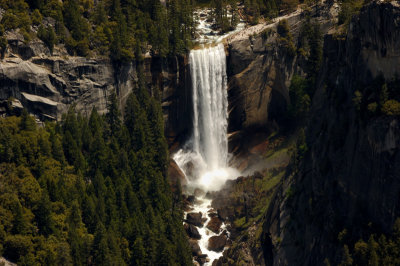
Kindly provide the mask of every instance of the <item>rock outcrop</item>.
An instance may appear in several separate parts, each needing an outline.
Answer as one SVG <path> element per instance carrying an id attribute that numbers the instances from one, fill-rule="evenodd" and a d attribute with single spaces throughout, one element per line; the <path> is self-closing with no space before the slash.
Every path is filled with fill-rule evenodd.
<path id="1" fill-rule="evenodd" d="M 293 178 L 287 178 L 269 209 L 264 227 L 263 247 L 266 265 L 322 265 L 326 258 L 332 266 L 341 263 L 343 245 L 338 240 L 338 234 L 346 229 L 349 236 L 359 239 L 366 228 L 371 227 L 380 232 L 389 233 L 396 218 L 400 216 L 400 204 L 398 195 L 400 190 L 400 122 L 398 116 L 374 115 L 367 111 L 362 101 L 367 103 L 375 96 L 371 91 L 372 86 L 379 80 L 391 81 L 398 78 L 400 71 L 400 26 L 398 22 L 400 18 L 400 8 L 397 2 L 374 2 L 362 8 L 360 14 L 352 19 L 347 36 L 343 39 L 335 39 L 333 35 L 325 36 L 324 55 L 324 63 L 320 74 L 318 88 L 314 96 L 311 116 L 306 135 L 308 150 L 302 163 Z M 362 96 L 361 108 L 354 100 L 356 89 Z"/>
<path id="2" fill-rule="evenodd" d="M 113 90 L 117 92 L 122 111 L 128 95 L 138 82 L 136 61 L 123 64 L 115 64 L 107 58 L 99 56 L 89 58 L 69 56 L 64 47 L 56 46 L 52 55 L 49 50 L 40 40 L 35 39 L 26 45 L 23 41 L 23 37 L 16 31 L 7 32 L 8 47 L 5 58 L 0 61 L 0 100 L 7 100 L 11 97 L 20 100 L 24 107 L 43 120 L 59 120 L 71 105 L 75 105 L 76 110 L 87 116 L 95 105 L 100 114 L 106 111 L 107 98 Z M 145 80 L 150 93 L 161 98 L 164 116 L 166 123 L 165 132 L 168 140 L 171 144 L 178 137 L 187 131 L 188 120 L 190 116 L 189 108 L 190 100 L 186 87 L 187 71 L 186 67 L 187 63 L 185 57 L 175 57 L 164 59 L 153 57 L 146 57 L 143 62 Z"/>
<path id="3" fill-rule="evenodd" d="M 222 235 L 214 236 L 210 237 L 208 244 L 208 249 L 212 251 L 219 252 L 221 252 L 224 248 L 227 243 L 227 238 L 225 235 L 221 234 Z"/>
<path id="4" fill-rule="evenodd" d="M 184 227 L 188 236 L 191 238 L 199 240 L 200 238 L 201 240 L 201 235 L 199 233 L 197 229 L 194 225 L 190 224 L 185 224 Z"/>
<path id="5" fill-rule="evenodd" d="M 304 73 L 304 62 L 296 55 L 290 55 L 279 44 L 279 36 L 276 30 L 279 20 L 286 19 L 294 40 L 298 37 L 304 18 L 304 12 L 298 10 L 294 13 L 275 19 L 273 24 L 254 26 L 255 30 L 248 29 L 249 33 L 243 32 L 238 33 L 239 37 L 234 36 L 228 40 L 228 53 L 229 99 L 229 133 L 242 130 L 248 133 L 254 129 L 265 128 L 273 121 L 279 119 L 286 110 L 287 105 L 290 101 L 288 88 L 293 75 Z M 312 15 L 320 23 L 322 32 L 328 31 L 336 21 L 337 11 L 337 3 L 327 1 L 324 6 L 312 8 Z"/>
<path id="6" fill-rule="evenodd" d="M 198 213 L 188 213 L 186 218 L 186 222 L 189 224 L 191 224 L 198 227 L 202 227 L 204 223 L 204 220 L 202 218 L 202 213 L 200 212 Z"/>
<path id="7" fill-rule="evenodd" d="M 200 247 L 198 243 L 198 241 L 191 239 L 189 239 L 189 245 L 192 251 L 192 254 L 193 256 L 197 256 L 202 254 L 201 251 Z"/>
<path id="8" fill-rule="evenodd" d="M 212 216 L 206 227 L 213 232 L 217 234 L 220 232 L 220 227 L 221 229 L 222 222 L 218 217 L 214 216 L 213 218 Z"/>

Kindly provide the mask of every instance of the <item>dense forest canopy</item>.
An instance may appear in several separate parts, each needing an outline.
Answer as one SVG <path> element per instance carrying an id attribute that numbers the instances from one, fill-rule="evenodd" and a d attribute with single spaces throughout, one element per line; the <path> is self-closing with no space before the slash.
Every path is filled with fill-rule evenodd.
<path id="1" fill-rule="evenodd" d="M 108 100 L 108 114 L 101 116 L 94 107 L 88 119 L 76 113 L 72 106 L 60 123 L 48 123 L 39 127 L 26 111 L 20 116 L 0 119 L 0 255 L 21 265 L 190 265 L 192 260 L 182 225 L 182 214 L 179 193 L 173 196 L 167 177 L 168 153 L 160 103 L 155 98 L 151 98 L 141 84 L 128 98 L 123 119 L 121 117 L 116 94 L 111 94 Z"/>
<path id="2" fill-rule="evenodd" d="M 98 1 L 86 0 L 68 0 L 64 1 L 54 0 L 1 0 L 0 7 L 5 10 L 1 20 L 0 33 L 4 34 L 4 30 L 20 29 L 27 43 L 36 35 L 52 49 L 55 44 L 64 43 L 70 54 L 86 56 L 94 52 L 100 55 L 108 54 L 115 60 L 129 60 L 141 56 L 142 52 L 149 50 L 162 56 L 182 53 L 189 47 L 194 25 L 192 13 L 193 7 L 192 0 L 170 0 L 165 7 L 159 0 L 102 0 Z"/>
<path id="3" fill-rule="evenodd" d="M 281 12 L 292 11 L 300 3 L 296 0 L 246 0 L 242 2 L 231 0 L 198 0 L 170 0 L 163 2 L 156 0 L 67 0 L 63 1 L 55 0 L 0 0 L 0 8 L 4 10 L 0 23 L 0 51 L 3 56 L 7 45 L 5 35 L 7 31 L 19 29 L 26 43 L 37 37 L 43 41 L 52 52 L 55 45 L 63 43 L 71 55 L 88 56 L 109 56 L 115 61 L 126 61 L 134 59 L 140 60 L 146 52 L 164 57 L 179 54 L 184 54 L 193 46 L 192 42 L 195 36 L 195 22 L 193 12 L 196 7 L 207 6 L 214 8 L 214 19 L 216 26 L 223 32 L 233 29 L 239 21 L 238 4 L 244 6 L 242 17 L 252 24 L 258 23 L 260 17 L 273 18 Z M 232 12 L 232 16 L 228 18 L 227 13 L 228 9 Z"/>

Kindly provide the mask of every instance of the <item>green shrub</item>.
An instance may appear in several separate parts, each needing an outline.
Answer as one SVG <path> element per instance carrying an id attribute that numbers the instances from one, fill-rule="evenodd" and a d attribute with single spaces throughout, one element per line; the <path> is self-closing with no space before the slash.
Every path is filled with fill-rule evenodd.
<path id="1" fill-rule="evenodd" d="M 270 28 L 268 28 L 264 30 L 261 34 L 261 35 L 263 39 L 263 40 L 267 40 L 270 35 L 273 34 L 274 31 Z"/>
<path id="2" fill-rule="evenodd" d="M 30 42 L 32 38 L 31 34 L 23 28 L 22 29 L 21 27 L 20 32 L 22 35 L 24 39 L 24 43 L 26 44 Z"/>
<path id="3" fill-rule="evenodd" d="M 4 14 L 2 21 L 1 21 L 4 26 L 5 30 L 11 30 L 17 28 L 19 25 L 18 17 L 14 14 L 8 11 Z"/>
<path id="4" fill-rule="evenodd" d="M 78 42 L 77 43 L 76 48 L 76 52 L 78 56 L 88 56 L 90 51 L 89 47 L 89 43 L 87 38 L 84 38 L 84 39 Z"/>
<path id="5" fill-rule="evenodd" d="M 62 21 L 63 20 L 62 9 L 62 2 L 61 2 L 57 0 L 49 0 L 45 6 L 41 9 L 43 15 L 46 16 L 51 17 L 58 21 Z"/>
<path id="6" fill-rule="evenodd" d="M 299 3 L 299 1 L 297 0 L 282 0 L 281 3 L 281 9 L 287 11 L 287 12 L 294 11 Z"/>
<path id="7" fill-rule="evenodd" d="M 295 74 L 292 78 L 290 87 L 289 88 L 290 103 L 289 108 L 289 116 L 293 119 L 298 119 L 303 116 L 306 112 L 308 112 L 311 102 L 311 100 L 310 96 L 306 93 L 307 87 L 307 83 L 306 79 L 300 76 L 296 75 Z"/>
<path id="8" fill-rule="evenodd" d="M 357 110 L 359 111 L 360 110 L 360 106 L 362 101 L 362 97 L 363 97 L 361 92 L 357 90 L 356 92 L 355 90 L 354 96 L 352 100 L 353 100 L 353 103 L 356 109 Z"/>
<path id="9" fill-rule="evenodd" d="M 363 0 L 344 0 L 346 1 L 342 1 L 340 6 L 341 8 L 338 17 L 338 23 L 339 25 L 343 24 L 348 25 L 353 15 L 357 14 L 358 12 L 361 8 L 363 4 Z"/>
<path id="10" fill-rule="evenodd" d="M 400 103 L 397 101 L 392 99 L 385 102 L 382 107 L 382 113 L 386 115 L 393 116 L 399 116 L 400 114 Z"/>
<path id="11" fill-rule="evenodd" d="M 278 22 L 277 31 L 280 36 L 281 36 L 278 40 L 280 46 L 292 57 L 296 55 L 296 46 L 294 45 L 292 33 L 291 35 L 289 27 L 287 20 L 282 20 Z"/>
<path id="12" fill-rule="evenodd" d="M 295 190 L 293 186 L 290 186 L 286 191 L 286 197 L 287 199 L 291 199 L 293 198 L 295 194 Z"/>
<path id="13" fill-rule="evenodd" d="M 10 235 L 5 239 L 4 248 L 4 256 L 8 258 L 13 261 L 17 261 L 23 256 L 27 255 L 32 249 L 32 244 L 31 240 L 29 236 L 17 235 Z"/>
<path id="14" fill-rule="evenodd" d="M 7 46 L 8 42 L 7 44 L 7 39 L 4 37 L 0 37 L 0 52 L 1 58 L 4 58 L 5 53 Z"/>
<path id="15" fill-rule="evenodd" d="M 1 22 L 4 26 L 5 30 L 10 30 L 19 28 L 23 28 L 27 31 L 31 30 L 30 29 L 30 26 L 32 23 L 28 14 L 27 11 L 23 12 L 16 12 L 13 10 L 7 10 L 2 19 Z"/>
<path id="16" fill-rule="evenodd" d="M 42 21 L 43 18 L 39 10 L 37 9 L 35 9 L 32 13 L 32 21 L 33 25 L 40 25 Z"/>
<path id="17" fill-rule="evenodd" d="M 50 26 L 49 26 L 46 28 L 42 27 L 44 26 L 42 24 L 39 28 L 37 35 L 39 39 L 40 39 L 47 45 L 50 50 L 51 54 L 53 53 L 53 48 L 57 41 L 57 37 L 52 27 Z"/>
<path id="18" fill-rule="evenodd" d="M 278 24 L 277 29 L 278 34 L 282 36 L 283 37 L 289 37 L 290 35 L 290 27 L 289 29 L 288 21 L 285 19 L 281 20 L 280 20 Z"/>
<path id="19" fill-rule="evenodd" d="M 376 104 L 378 103 L 374 102 L 369 104 L 368 104 L 367 108 L 370 113 L 375 114 L 377 110 L 378 105 Z"/>
<path id="20" fill-rule="evenodd" d="M 77 43 L 72 37 L 68 37 L 65 41 L 65 45 L 67 50 L 70 55 L 74 55 L 75 54 L 75 50 L 77 45 Z"/>

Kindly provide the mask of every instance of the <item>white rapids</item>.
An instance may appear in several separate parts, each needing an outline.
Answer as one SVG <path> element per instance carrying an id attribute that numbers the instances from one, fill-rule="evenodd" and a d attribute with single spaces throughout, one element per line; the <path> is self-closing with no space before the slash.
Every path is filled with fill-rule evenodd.
<path id="1" fill-rule="evenodd" d="M 190 72 L 192 84 L 193 120 L 192 137 L 184 146 L 181 150 L 174 154 L 173 158 L 185 174 L 188 181 L 188 191 L 194 191 L 197 187 L 205 192 L 210 191 L 216 191 L 220 189 L 228 179 L 234 179 L 239 175 L 238 171 L 228 166 L 229 155 L 228 150 L 227 129 L 228 109 L 227 88 L 226 57 L 223 44 L 219 44 L 216 46 L 210 47 L 199 50 L 191 50 L 189 58 Z M 211 199 L 200 198 L 198 203 L 193 206 L 193 212 L 202 212 L 204 218 L 208 219 L 202 228 L 197 228 L 202 237 L 199 243 L 202 253 L 208 255 L 211 264 L 213 260 L 222 256 L 222 252 L 215 252 L 208 250 L 208 240 L 211 236 L 218 235 L 205 228 L 209 220 L 208 212 L 211 208 Z M 223 224 L 220 233 L 224 230 L 226 224 Z"/>

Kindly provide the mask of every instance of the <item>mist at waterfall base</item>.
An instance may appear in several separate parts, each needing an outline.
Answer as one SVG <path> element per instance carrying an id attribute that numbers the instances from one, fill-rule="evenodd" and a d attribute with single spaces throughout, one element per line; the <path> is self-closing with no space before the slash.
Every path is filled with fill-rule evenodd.
<path id="1" fill-rule="evenodd" d="M 190 72 L 192 84 L 193 116 L 193 120 L 192 137 L 184 146 L 181 150 L 174 154 L 173 158 L 184 173 L 187 179 L 189 188 L 200 188 L 206 191 L 215 191 L 220 189 L 228 179 L 234 179 L 239 175 L 238 171 L 227 166 L 229 158 L 228 150 L 227 129 L 228 108 L 227 91 L 226 58 L 223 44 L 217 46 L 191 51 L 189 57 Z"/>
<path id="2" fill-rule="evenodd" d="M 192 191 L 198 187 L 204 191 L 216 191 L 220 190 L 227 180 L 234 179 L 239 176 L 239 172 L 236 169 L 228 167 L 220 167 L 212 168 L 208 167 L 201 154 L 188 150 L 180 149 L 173 157 L 178 165 L 185 174 L 186 178 L 188 182 L 188 189 Z"/>

